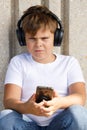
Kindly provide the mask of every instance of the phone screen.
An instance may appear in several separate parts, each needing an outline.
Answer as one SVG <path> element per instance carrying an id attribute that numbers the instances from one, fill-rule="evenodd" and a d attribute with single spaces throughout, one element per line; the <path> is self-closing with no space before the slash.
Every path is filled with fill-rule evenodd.
<path id="1" fill-rule="evenodd" d="M 36 102 L 39 103 L 44 100 L 46 100 L 47 101 L 52 99 L 53 95 L 53 91 L 52 87 L 38 86 L 37 85 L 36 94 Z"/>

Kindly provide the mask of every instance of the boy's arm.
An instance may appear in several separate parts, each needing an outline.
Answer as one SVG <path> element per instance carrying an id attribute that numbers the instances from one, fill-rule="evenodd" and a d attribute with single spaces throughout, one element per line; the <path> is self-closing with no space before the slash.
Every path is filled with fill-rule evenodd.
<path id="1" fill-rule="evenodd" d="M 17 111 L 21 113 L 24 113 L 25 111 L 24 102 L 23 102 L 19 99 L 21 99 L 21 87 L 18 86 L 14 84 L 6 84 L 4 90 L 4 101 L 3 99 L 4 107 L 7 109 L 12 109 Z"/>
<path id="2" fill-rule="evenodd" d="M 69 95 L 71 95 L 72 98 L 71 97 L 72 105 L 73 105 L 73 103 L 75 104 L 76 101 L 76 104 L 84 105 L 86 100 L 86 88 L 85 88 L 85 83 L 79 82 L 78 83 L 75 83 L 73 84 L 69 87 Z M 76 97 L 76 98 L 75 97 Z M 75 99 L 74 99 L 75 98 Z"/>
<path id="3" fill-rule="evenodd" d="M 86 101 L 86 92 L 85 83 L 80 82 L 72 84 L 69 88 L 69 95 L 68 95 L 64 97 L 60 97 L 60 101 L 58 102 L 60 102 L 60 106 L 62 106 L 59 108 L 64 108 L 64 109 L 71 106 L 72 105 L 80 105 L 84 106 Z"/>

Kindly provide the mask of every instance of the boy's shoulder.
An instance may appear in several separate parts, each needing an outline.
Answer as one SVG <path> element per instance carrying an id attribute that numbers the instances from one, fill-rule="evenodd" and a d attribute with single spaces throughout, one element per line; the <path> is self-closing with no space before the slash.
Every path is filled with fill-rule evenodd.
<path id="1" fill-rule="evenodd" d="M 11 62 L 26 62 L 30 60 L 31 58 L 30 59 L 31 55 L 28 53 L 22 53 L 17 55 L 16 54 L 13 58 L 12 56 Z"/>
<path id="2" fill-rule="evenodd" d="M 30 54 L 29 53 L 21 53 L 19 54 L 14 56 L 12 59 L 27 59 L 25 58 L 30 57 Z"/>
<path id="3" fill-rule="evenodd" d="M 76 57 L 68 55 L 64 55 L 60 54 L 58 55 L 57 53 L 57 62 L 63 64 L 63 65 L 66 64 L 68 65 L 73 64 L 77 64 L 78 61 Z"/>
<path id="4" fill-rule="evenodd" d="M 57 54 L 56 53 L 57 58 L 58 58 L 64 61 L 69 60 L 67 61 L 75 60 L 77 59 L 73 56 L 69 55 Z"/>

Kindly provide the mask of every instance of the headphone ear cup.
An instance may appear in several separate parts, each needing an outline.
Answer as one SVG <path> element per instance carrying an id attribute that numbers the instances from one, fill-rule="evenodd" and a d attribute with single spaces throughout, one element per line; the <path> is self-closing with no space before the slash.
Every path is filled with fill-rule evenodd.
<path id="1" fill-rule="evenodd" d="M 57 28 L 54 34 L 54 46 L 61 46 L 61 44 L 63 37 L 64 31 L 58 28 Z"/>
<path id="2" fill-rule="evenodd" d="M 16 30 L 17 38 L 19 42 L 20 46 L 25 46 L 26 45 L 24 32 L 21 27 L 20 29 L 18 29 Z"/>

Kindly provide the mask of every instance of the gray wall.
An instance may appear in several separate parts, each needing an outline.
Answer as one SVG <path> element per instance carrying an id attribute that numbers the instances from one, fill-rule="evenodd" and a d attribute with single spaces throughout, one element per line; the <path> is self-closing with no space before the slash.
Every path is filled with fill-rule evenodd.
<path id="1" fill-rule="evenodd" d="M 86 82 L 87 82 L 87 0 L 0 0 L 0 110 L 4 109 L 3 108 L 3 102 L 2 104 L 3 98 L 4 80 L 7 67 L 8 64 L 10 59 L 15 55 L 25 51 L 26 49 L 26 47 L 20 47 L 17 40 L 15 31 L 16 29 L 17 20 L 18 20 L 23 13 L 24 10 L 33 5 L 40 4 L 46 5 L 49 9 L 53 11 L 62 21 L 64 28 L 65 31 L 64 36 L 63 42 L 61 47 L 57 47 L 53 49 L 58 53 L 59 53 L 67 55 L 72 55 L 76 57 L 79 61 L 81 65 Z"/>

